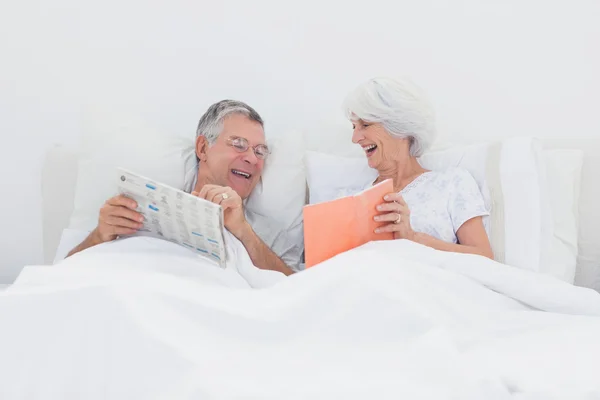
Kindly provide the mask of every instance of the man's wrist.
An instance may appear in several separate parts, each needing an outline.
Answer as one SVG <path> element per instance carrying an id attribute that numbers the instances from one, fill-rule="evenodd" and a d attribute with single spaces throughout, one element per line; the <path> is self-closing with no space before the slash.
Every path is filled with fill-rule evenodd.
<path id="1" fill-rule="evenodd" d="M 91 247 L 92 246 L 93 246 L 104 243 L 99 232 L 97 228 L 95 228 L 91 233 L 89 237 Z"/>
<path id="2" fill-rule="evenodd" d="M 232 234 L 239 240 L 243 243 L 247 242 L 246 241 L 254 236 L 254 232 L 252 228 L 248 222 L 244 221 L 235 231 L 231 231 Z"/>

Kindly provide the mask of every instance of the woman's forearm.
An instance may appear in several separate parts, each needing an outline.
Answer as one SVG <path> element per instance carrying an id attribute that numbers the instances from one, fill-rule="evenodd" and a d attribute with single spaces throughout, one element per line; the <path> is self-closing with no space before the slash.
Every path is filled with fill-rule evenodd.
<path id="1" fill-rule="evenodd" d="M 489 258 L 494 259 L 493 254 L 490 249 L 483 248 L 472 246 L 450 243 L 443 241 L 426 234 L 416 232 L 414 236 L 414 241 L 416 242 L 435 249 L 443 251 L 456 252 L 460 253 L 481 255 Z"/>

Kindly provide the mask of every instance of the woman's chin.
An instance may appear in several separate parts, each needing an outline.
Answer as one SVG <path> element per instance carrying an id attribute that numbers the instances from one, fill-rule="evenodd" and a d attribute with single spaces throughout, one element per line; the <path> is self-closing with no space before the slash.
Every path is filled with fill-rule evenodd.
<path id="1" fill-rule="evenodd" d="M 372 158 L 374 157 L 369 157 L 367 158 L 368 164 L 368 166 L 371 168 L 376 169 L 376 165 L 377 165 L 374 159 Z"/>

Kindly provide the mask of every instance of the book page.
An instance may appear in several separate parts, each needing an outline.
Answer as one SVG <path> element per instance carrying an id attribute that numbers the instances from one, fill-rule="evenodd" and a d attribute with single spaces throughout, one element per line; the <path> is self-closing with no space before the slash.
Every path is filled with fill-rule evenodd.
<path id="1" fill-rule="evenodd" d="M 223 232 L 223 212 L 221 206 L 163 184 L 156 182 L 127 170 L 119 168 L 117 172 L 117 185 L 118 193 L 126 196 L 136 201 L 138 205 L 137 211 L 141 213 L 144 217 L 143 227 L 139 230 L 139 234 L 156 237 L 180 244 L 217 263 L 225 268 L 226 255 Z"/>

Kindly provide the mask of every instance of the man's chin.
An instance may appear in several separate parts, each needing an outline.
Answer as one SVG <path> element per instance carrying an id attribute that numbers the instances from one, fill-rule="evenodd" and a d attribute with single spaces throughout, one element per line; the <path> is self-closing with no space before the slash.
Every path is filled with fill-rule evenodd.
<path id="1" fill-rule="evenodd" d="M 255 185 L 250 183 L 246 184 L 241 184 L 238 182 L 230 182 L 230 186 L 243 200 L 245 199 L 249 196 L 253 189 Z"/>

